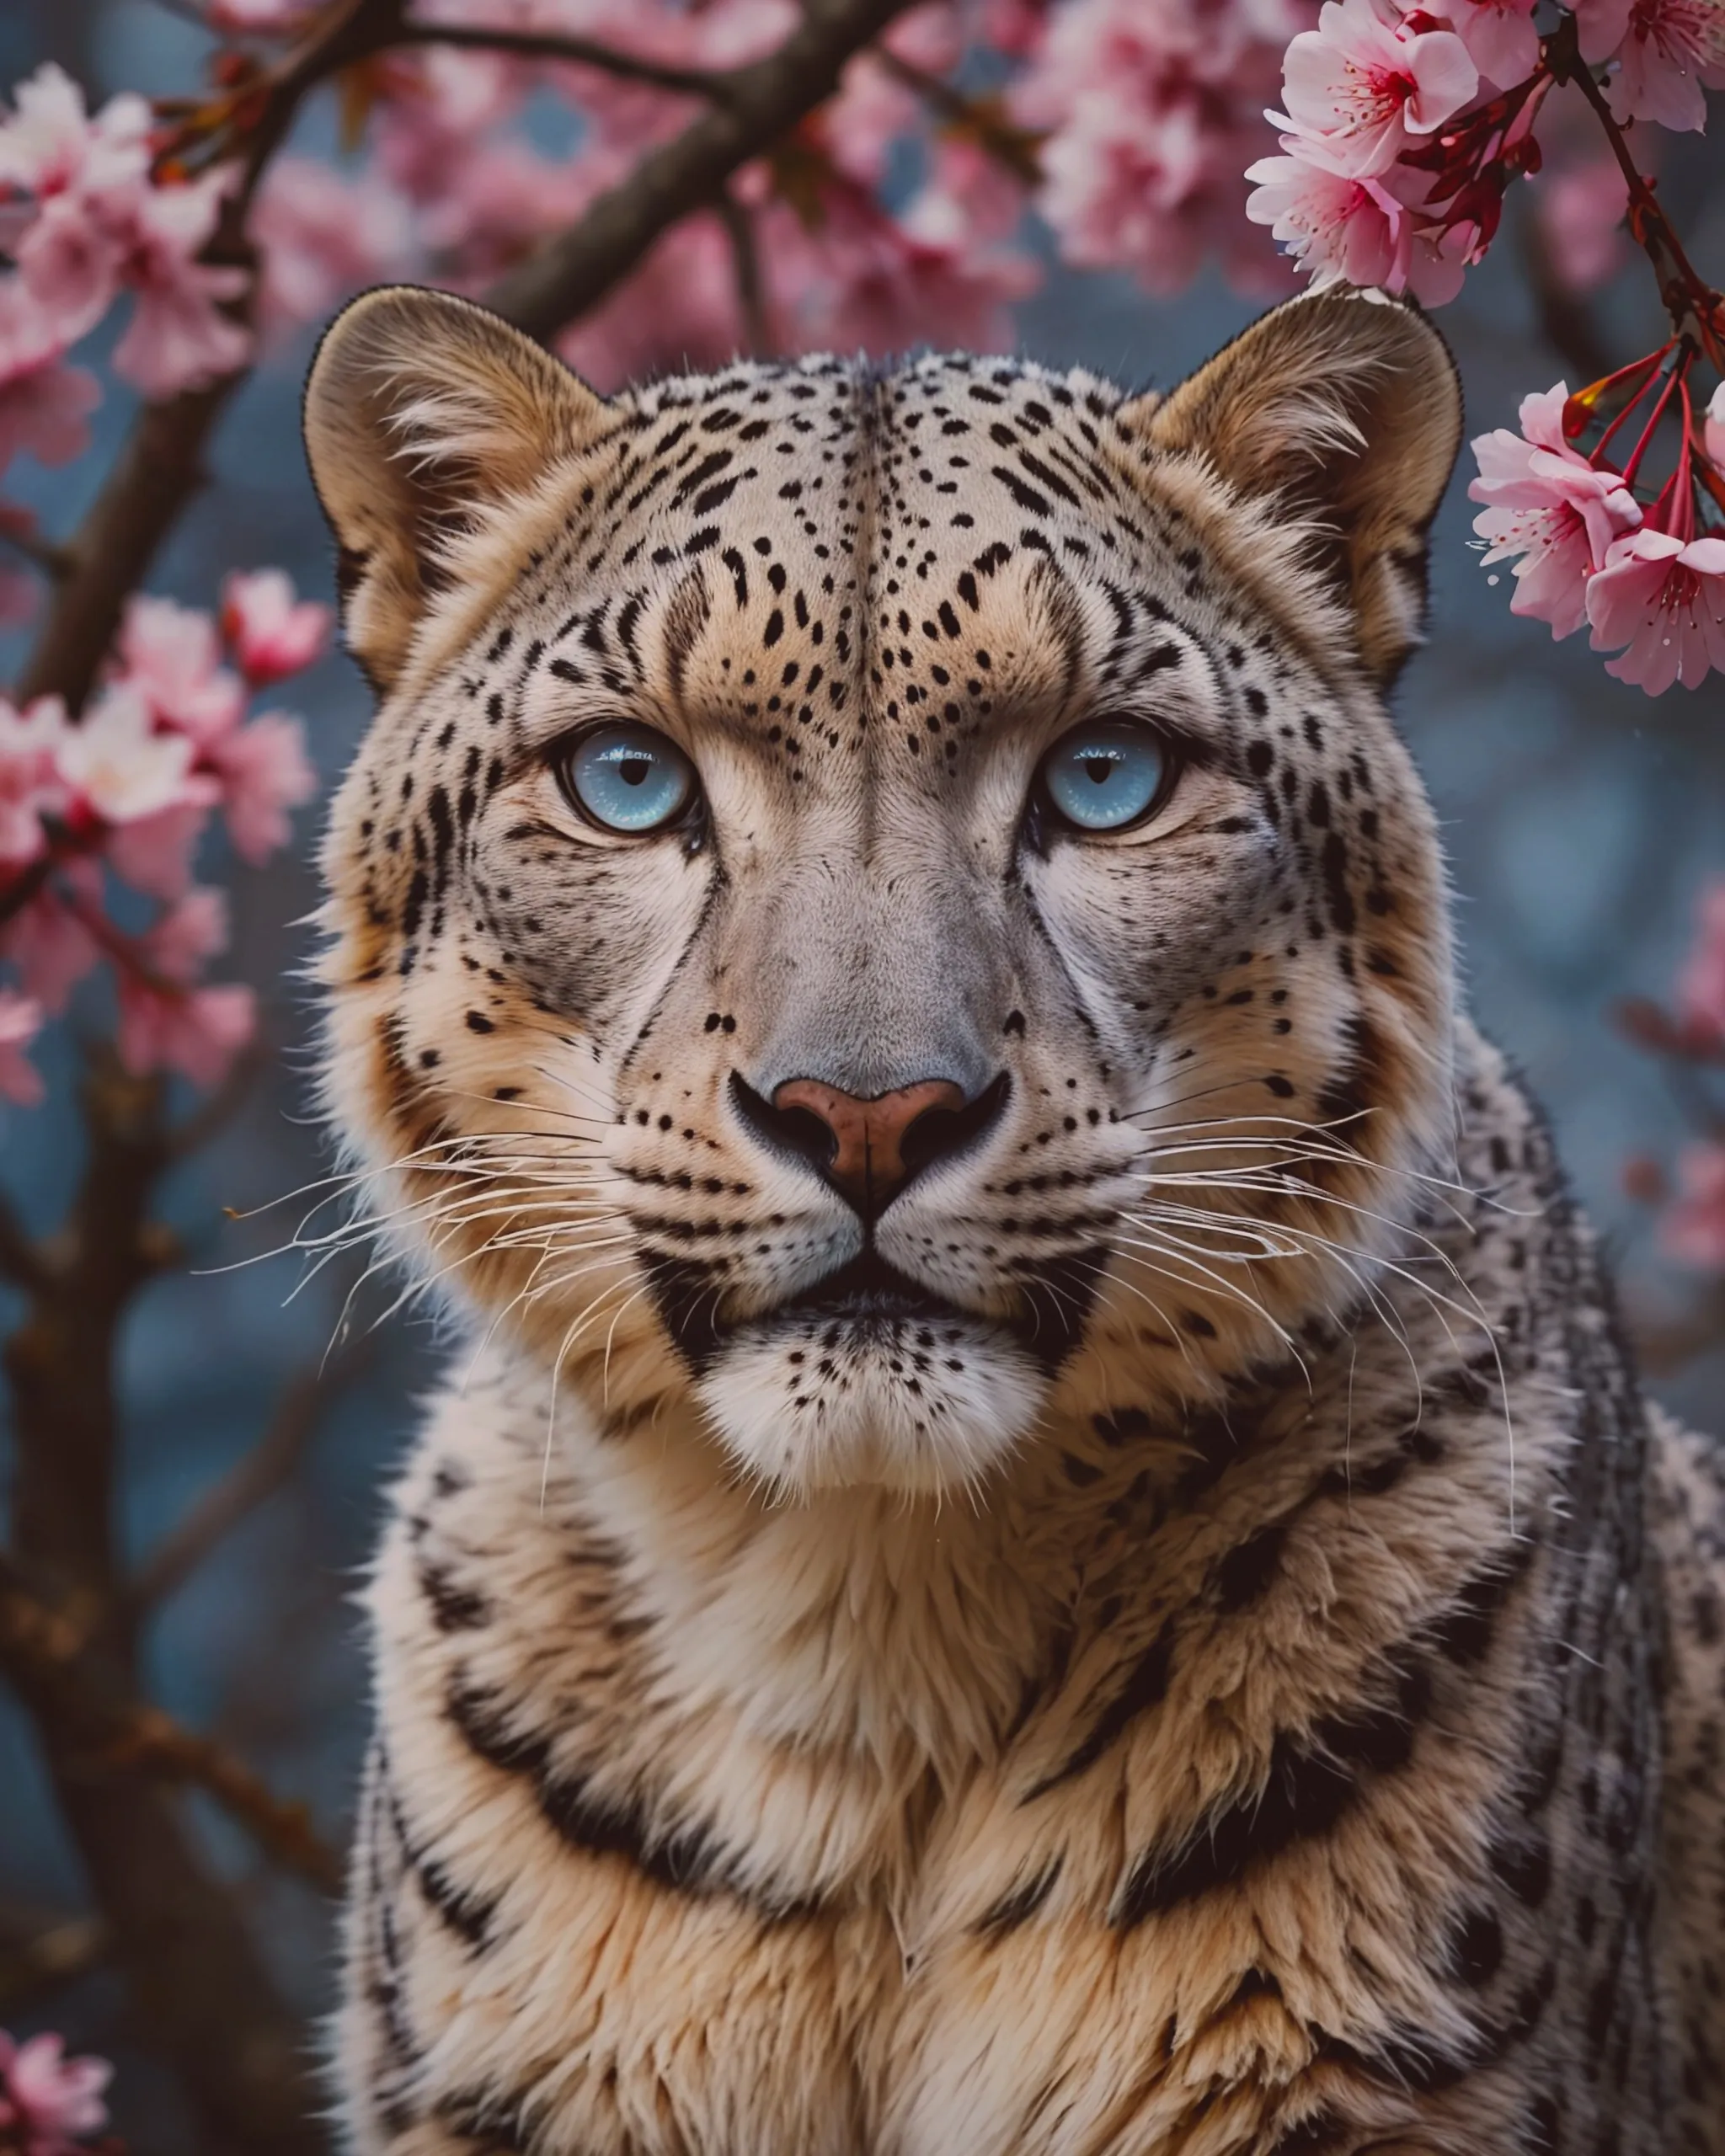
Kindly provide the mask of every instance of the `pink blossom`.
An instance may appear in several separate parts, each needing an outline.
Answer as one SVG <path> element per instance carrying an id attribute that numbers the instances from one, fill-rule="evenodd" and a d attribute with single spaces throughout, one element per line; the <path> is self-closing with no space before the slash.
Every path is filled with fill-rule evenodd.
<path id="1" fill-rule="evenodd" d="M 158 398 L 204 386 L 243 365 L 251 351 L 251 333 L 220 311 L 220 302 L 237 296 L 246 289 L 246 273 L 238 267 L 205 265 L 195 259 L 214 232 L 222 200 L 233 184 L 234 173 L 223 168 L 184 183 L 152 188 L 136 211 L 125 277 L 137 296 L 131 321 L 112 355 L 115 371 L 148 397 Z"/>
<path id="2" fill-rule="evenodd" d="M 959 206 L 937 180 L 912 202 L 902 218 L 894 218 L 868 190 L 841 183 L 827 189 L 820 229 L 811 236 L 791 221 L 782 222 L 771 258 L 799 288 L 799 304 L 789 339 L 804 349 L 891 350 L 925 339 L 981 350 L 1000 350 L 1012 341 L 1007 304 L 1034 286 L 1033 266 L 1005 249 L 978 240 Z"/>
<path id="3" fill-rule="evenodd" d="M 0 122 L 0 183 L 45 200 L 77 191 L 102 193 L 147 172 L 152 116 L 147 100 L 131 93 L 115 96 L 93 119 L 88 115 L 82 90 L 59 67 L 49 62 L 15 88 L 13 116 Z"/>
<path id="4" fill-rule="evenodd" d="M 82 915 L 99 914 L 103 898 L 102 869 L 94 860 L 73 858 L 57 867 L 55 878 L 12 920 L 0 926 L 0 954 L 16 968 L 24 990 L 51 1016 L 63 1011 L 75 986 L 99 962 L 100 948 Z"/>
<path id="5" fill-rule="evenodd" d="M 1466 45 L 1484 86 L 1503 89 L 1527 79 L 1539 61 L 1539 36 L 1533 19 L 1536 0 L 1451 0 L 1451 4 L 1434 11 L 1444 15 Z"/>
<path id="6" fill-rule="evenodd" d="M 1322 141 L 1338 168 L 1361 178 L 1386 172 L 1407 147 L 1420 143 L 1476 96 L 1480 74 L 1464 40 L 1451 30 L 1410 29 L 1370 0 L 1325 0 L 1316 30 L 1301 32 L 1289 45 L 1284 67 L 1284 97 L 1292 131 Z"/>
<path id="7" fill-rule="evenodd" d="M 892 72 L 873 53 L 866 51 L 854 58 L 845 71 L 840 93 L 823 112 L 823 137 L 828 152 L 846 175 L 873 185 L 881 180 L 893 143 L 913 130 L 921 116 L 921 101 L 916 89 Z M 962 57 L 964 42 L 961 26 L 954 13 L 945 6 L 921 7 L 896 19 L 880 42 L 896 57 L 929 75 L 945 76 Z"/>
<path id="8" fill-rule="evenodd" d="M 257 314 L 266 339 L 323 317 L 348 293 L 402 274 L 414 263 L 414 231 L 409 207 L 398 189 L 371 173 L 343 174 L 312 157 L 286 157 L 272 163 L 253 210 L 249 230 L 262 254 Z"/>
<path id="9" fill-rule="evenodd" d="M 242 672 L 253 687 L 266 686 L 305 669 L 320 655 L 328 638 L 331 610 L 319 602 L 297 600 L 289 576 L 279 568 L 232 573 L 224 582 L 220 619 L 222 632 Z"/>
<path id="10" fill-rule="evenodd" d="M 66 730 L 64 707 L 56 696 L 37 699 L 21 713 L 0 696 L 0 873 L 11 873 L 38 859 L 47 846 L 42 816 L 63 813 L 66 794 L 56 767 L 56 753 Z"/>
<path id="11" fill-rule="evenodd" d="M 1706 1037 L 1725 1043 L 1725 878 L 1717 878 L 1704 890 L 1698 906 L 1697 934 L 1678 979 L 1676 995 L 1679 1011 L 1686 1026 Z"/>
<path id="12" fill-rule="evenodd" d="M 213 803 L 218 792 L 212 781 L 193 773 L 194 744 L 183 734 L 158 731 L 149 701 L 132 685 L 110 686 L 76 727 L 67 728 L 56 744 L 56 766 L 75 804 L 110 824 L 122 824 L 153 816 L 165 808 Z"/>
<path id="13" fill-rule="evenodd" d="M 45 1091 L 41 1077 L 24 1052 L 40 1028 L 44 1015 L 40 1005 L 34 999 L 0 986 L 0 1097 L 23 1106 L 33 1106 L 40 1102 Z M 16 2107 L 0 2094 L 0 2127 L 12 2123 Z"/>
<path id="14" fill-rule="evenodd" d="M 116 875 L 133 889 L 165 902 L 177 899 L 190 883 L 194 856 L 208 821 L 209 806 L 201 798 L 194 803 L 177 804 L 114 827 L 104 835 L 104 859 Z"/>
<path id="15" fill-rule="evenodd" d="M 1577 23 L 1581 57 L 1591 66 L 1599 67 L 1610 60 L 1616 52 L 1626 35 L 1634 0 L 1567 0 Z"/>
<path id="16" fill-rule="evenodd" d="M 1574 632 L 1589 616 L 1589 578 L 1600 568 L 1614 541 L 1641 522 L 1641 510 L 1616 472 L 1594 469 L 1564 439 L 1562 423 L 1567 386 L 1560 382 L 1549 392 L 1525 398 L 1520 407 L 1521 435 L 1501 428 L 1473 441 L 1480 475 L 1469 486 L 1470 499 L 1487 504 L 1473 527 L 1490 545 L 1484 563 L 1517 558 L 1512 612 L 1548 622 L 1556 638 Z"/>
<path id="17" fill-rule="evenodd" d="M 19 2046 L 0 2031 L 0 2075 L 3 2075 L 3 2092 L 0 2092 L 0 2125 L 23 2131 L 24 2156 L 70 2156 L 78 2137 L 99 2131 L 106 2123 L 108 2114 L 100 2095 L 112 2076 L 109 2063 L 93 2057 L 65 2058 L 62 2041 L 57 2035 L 40 2034 Z"/>
<path id="18" fill-rule="evenodd" d="M 199 988 L 194 985 L 203 963 L 225 947 L 228 933 L 225 894 L 200 887 L 188 893 L 135 945 L 136 963 L 120 970 L 119 1052 L 127 1068 L 137 1073 L 163 1068 L 176 1070 L 201 1086 L 218 1081 L 255 1030 L 255 999 L 251 989 L 238 985 Z"/>
<path id="19" fill-rule="evenodd" d="M 1595 651 L 1627 645 L 1619 656 L 1607 663 L 1606 671 L 1657 696 L 1677 680 L 1693 691 L 1713 668 L 1725 670 L 1725 537 L 1706 536 L 1685 542 L 1671 533 L 1644 527 L 1616 540 L 1587 589 L 1587 614 Z"/>
<path id="20" fill-rule="evenodd" d="M 1249 220 L 1270 226 L 1274 237 L 1298 265 L 1316 274 L 1318 284 L 1337 281 L 1413 294 L 1428 306 L 1443 304 L 1458 291 L 1465 272 L 1462 248 L 1421 227 L 1418 205 L 1402 200 L 1403 192 L 1419 186 L 1419 175 L 1397 171 L 1378 176 L 1349 174 L 1333 168 L 1323 145 L 1297 136 L 1282 138 L 1290 154 L 1261 159 L 1247 168 L 1246 177 L 1257 184 L 1246 207 Z"/>
<path id="21" fill-rule="evenodd" d="M 1312 17 L 1310 7 L 1284 0 L 1216 6 L 1212 0 L 1079 0 L 1052 13 L 1047 38 L 1012 98 L 1012 113 L 1023 124 L 1048 131 L 1040 154 L 1046 181 L 1038 204 L 1059 237 L 1063 258 L 1076 265 L 1127 268 L 1153 290 L 1172 291 L 1186 284 L 1208 255 L 1219 253 L 1230 276 L 1243 287 L 1262 292 L 1286 288 L 1287 270 L 1242 217 L 1247 190 L 1243 169 L 1263 140 L 1263 106 L 1276 91 L 1288 40 Z"/>
<path id="22" fill-rule="evenodd" d="M 221 648 L 215 626 L 207 614 L 163 598 L 135 596 L 128 603 L 117 645 L 120 680 L 145 698 L 156 721 L 205 746 L 228 734 L 238 723 L 244 705 L 244 688 L 236 674 L 221 664 Z"/>
<path id="23" fill-rule="evenodd" d="M 1725 475 L 1725 382 L 1722 382 L 1714 390 L 1706 410 L 1703 425 L 1703 445 L 1705 454 L 1716 470 Z"/>
<path id="24" fill-rule="evenodd" d="M 316 791 L 316 775 L 305 753 L 301 721 L 282 712 L 268 712 L 259 716 L 216 744 L 210 758 L 222 789 L 225 817 L 233 844 L 243 858 L 255 865 L 286 842 L 291 832 L 287 811 L 307 802 Z"/>
<path id="25" fill-rule="evenodd" d="M 0 280 L 0 472 L 19 451 L 27 451 L 45 464 L 61 464 L 82 453 L 88 441 L 88 416 L 100 398 L 97 383 L 86 371 L 61 364 L 67 340 L 46 310 L 19 278 Z"/>
<path id="26" fill-rule="evenodd" d="M 1703 83 L 1718 86 L 1721 69 L 1725 69 L 1725 12 L 1717 0 L 1634 0 L 1626 34 L 1617 51 L 1618 69 L 1607 85 L 1607 98 L 1618 120 L 1647 119 L 1676 131 L 1702 131 L 1706 120 Z"/>
<path id="27" fill-rule="evenodd" d="M 28 291 L 53 319 L 62 342 L 70 343 L 94 326 L 110 302 L 127 248 L 130 219 L 148 191 L 150 111 L 143 99 L 130 93 L 112 99 L 93 120 L 87 115 L 82 90 L 51 63 L 18 87 L 14 115 L 0 125 L 0 182 L 35 197 L 33 205 L 13 205 L 0 218 L 0 225 Z"/>
<path id="28" fill-rule="evenodd" d="M 1579 293 L 1596 289 L 1612 272 L 1625 253 L 1621 228 L 1627 205 L 1627 184 L 1615 159 L 1606 153 L 1585 163 L 1550 169 L 1534 179 L 1533 205 L 1546 239 L 1553 272 L 1567 290 Z"/>
<path id="29" fill-rule="evenodd" d="M 1706 1139 L 1685 1148 L 1677 1162 L 1679 1195 L 1663 1218 L 1661 1239 L 1666 1251 L 1680 1262 L 1705 1270 L 1725 1270 L 1725 1145 Z"/>

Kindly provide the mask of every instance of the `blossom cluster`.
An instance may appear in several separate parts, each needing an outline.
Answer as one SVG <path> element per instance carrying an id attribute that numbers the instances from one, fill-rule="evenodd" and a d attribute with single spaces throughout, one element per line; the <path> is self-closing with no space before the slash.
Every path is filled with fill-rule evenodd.
<path id="1" fill-rule="evenodd" d="M 219 811 L 235 851 L 258 863 L 289 837 L 288 811 L 309 798 L 315 786 L 297 719 L 275 710 L 246 716 L 254 693 L 309 664 L 328 638 L 328 609 L 296 598 L 282 572 L 265 569 L 227 579 L 219 627 L 207 616 L 156 597 L 131 600 L 111 671 L 77 723 L 70 722 L 58 698 L 43 697 L 20 712 L 0 698 L 0 1095 L 28 1105 L 42 1097 L 42 1080 L 26 1052 L 45 1019 L 63 1011 L 75 987 L 106 960 L 118 990 L 118 1051 L 131 1070 L 174 1070 L 204 1085 L 217 1080 L 254 1030 L 254 997 L 246 985 L 204 984 L 202 970 L 227 941 L 225 894 L 193 881 L 194 860 L 211 815 Z"/>
<path id="2" fill-rule="evenodd" d="M 61 2037 L 44 2033 L 19 2044 L 0 2031 L 0 2151 L 6 2156 L 77 2156 L 93 2148 L 89 2137 L 101 2132 L 108 2120 L 102 2094 L 112 2075 L 107 2062 L 93 2057 L 67 2058 Z"/>
<path id="3" fill-rule="evenodd" d="M 1540 168 L 1542 153 L 1534 131 L 1544 103 L 1563 79 L 1535 25 L 1535 0 L 1447 0 L 1429 8 L 1402 0 L 1326 0 L 1317 27 L 1292 38 L 1284 62 L 1280 153 L 1256 162 L 1247 175 L 1258 183 L 1246 214 L 1270 229 L 1301 267 L 1320 278 L 1410 292 L 1429 305 L 1450 299 L 1495 236 L 1508 184 Z M 1703 86 L 1725 86 L 1725 10 L 1693 0 L 1572 0 L 1564 12 L 1576 66 L 1603 73 L 1605 97 L 1617 120 L 1649 120 L 1676 131 L 1700 130 L 1706 124 Z M 1601 205 L 1621 204 L 1609 189 Z"/>
<path id="4" fill-rule="evenodd" d="M 222 310 L 245 286 L 244 272 L 200 259 L 213 234 L 233 174 L 222 165 L 193 176 L 158 157 L 160 132 L 149 104 L 132 93 L 116 95 L 92 116 L 78 86 L 51 62 L 17 88 L 12 111 L 0 120 L 0 249 L 13 266 L 0 281 L 0 472 L 19 446 L 59 462 L 83 448 L 85 418 L 98 393 L 90 375 L 67 366 L 64 356 L 99 324 L 123 295 L 131 296 L 131 319 L 110 355 L 115 373 L 152 398 L 199 386 L 239 366 L 250 349 L 246 331 Z"/>
<path id="5" fill-rule="evenodd" d="M 1512 611 L 1546 622 L 1557 638 L 1589 626 L 1594 649 L 1616 652 L 1606 670 L 1655 696 L 1676 682 L 1695 690 L 1712 669 L 1725 672 L 1725 519 L 1702 522 L 1725 503 L 1725 384 L 1716 389 L 1704 420 L 1696 412 L 1686 378 L 1690 360 L 1667 350 L 1571 398 L 1564 383 L 1522 402 L 1520 434 L 1498 429 L 1473 444 L 1480 469 L 1469 493 L 1484 505 L 1474 529 L 1488 547 L 1484 563 L 1515 560 Z M 1644 506 L 1633 489 L 1648 451 L 1669 412 L 1681 431 L 1673 472 L 1655 499 Z M 1589 456 L 1573 445 L 1612 390 L 1627 390 L 1621 408 Z M 1612 438 L 1644 402 L 1651 406 L 1635 445 L 1620 468 L 1610 455 Z"/>

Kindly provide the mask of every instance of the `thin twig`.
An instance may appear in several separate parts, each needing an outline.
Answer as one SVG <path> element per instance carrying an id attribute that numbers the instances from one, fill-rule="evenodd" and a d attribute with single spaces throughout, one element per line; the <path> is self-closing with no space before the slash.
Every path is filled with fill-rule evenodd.
<path id="1" fill-rule="evenodd" d="M 745 347 L 750 358 L 769 358 L 777 348 L 772 328 L 759 248 L 750 211 L 728 189 L 721 195 L 716 206 L 730 245 Z"/>
<path id="2" fill-rule="evenodd" d="M 50 579 L 60 579 L 70 573 L 72 560 L 68 550 L 16 525 L 4 518 L 0 518 L 0 542 L 5 542 Z"/>
<path id="3" fill-rule="evenodd" d="M 728 77 L 720 72 L 681 68 L 581 36 L 433 23 L 408 24 L 395 43 L 409 45 L 439 45 L 590 67 L 625 81 L 633 81 L 673 93 L 723 101 L 727 93 Z"/>
<path id="4" fill-rule="evenodd" d="M 27 1929 L 9 1919 L 0 1925 L 0 2013 L 9 2014 L 33 2004 L 45 1989 L 76 1980 L 102 1963 L 111 1951 L 110 1935 L 101 1919 L 89 1914 L 35 1919 Z"/>
<path id="5" fill-rule="evenodd" d="M 1037 187 L 1044 176 L 1038 149 L 1042 137 L 1034 131 L 1015 125 L 991 100 L 972 97 L 943 78 L 916 66 L 882 44 L 871 51 L 870 57 L 920 97 L 953 128 L 971 134 L 995 159 L 1028 189 Z"/>
<path id="6" fill-rule="evenodd" d="M 213 1741 L 186 1729 L 161 1710 L 128 1696 L 104 1662 L 88 1623 L 76 1613 L 56 1609 L 29 1590 L 11 1556 L 0 1553 L 0 1664 L 27 1694 L 51 1688 L 77 1717 L 90 1751 L 89 1769 L 102 1774 L 131 1766 L 169 1781 L 190 1784 L 205 1790 L 246 1828 L 274 1860 L 331 1893 L 340 1890 L 342 1865 L 313 1832 L 305 1806 L 278 1798 L 254 1771 Z"/>
<path id="7" fill-rule="evenodd" d="M 238 1524 L 287 1482 L 300 1463 L 328 1408 L 370 1358 L 368 1342 L 349 1344 L 296 1375 L 286 1385 L 263 1433 L 231 1468 L 204 1492 L 147 1555 L 130 1585 L 127 1599 L 136 1613 L 147 1609 L 172 1595 Z"/>

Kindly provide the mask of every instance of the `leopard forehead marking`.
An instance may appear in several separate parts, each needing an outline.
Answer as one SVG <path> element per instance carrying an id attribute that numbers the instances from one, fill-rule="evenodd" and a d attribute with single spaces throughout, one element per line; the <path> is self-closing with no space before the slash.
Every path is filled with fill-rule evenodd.
<path id="1" fill-rule="evenodd" d="M 1444 1056 L 1443 921 L 1428 814 L 1381 708 L 1327 644 L 1334 611 L 1266 519 L 1152 452 L 1119 390 L 1027 366 L 935 356 L 890 372 L 827 360 L 660 383 L 617 401 L 608 436 L 571 472 L 551 523 L 516 550 L 492 604 L 387 703 L 346 793 L 331 851 L 347 913 L 348 1007 L 334 1082 L 344 1117 L 392 1155 L 527 1129 L 537 1144 L 604 1163 L 638 1272 L 703 1383 L 734 1382 L 737 1418 L 790 1423 L 767 1473 L 783 1477 L 812 1418 L 852 1430 L 887 1410 L 813 1321 L 782 1341 L 730 1335 L 857 1254 L 861 1230 L 815 1184 L 740 1130 L 729 1089 L 812 1075 L 865 1096 L 939 1076 L 974 1097 L 1005 1074 L 1010 1107 L 974 1166 L 911 1191 L 876 1224 L 871 1246 L 968 1316 L 884 1342 L 911 1450 L 984 1420 L 1014 1440 L 1077 1344 L 1202 1368 L 1267 1344 L 1234 1283 L 1207 1264 L 1122 1253 L 1157 1122 L 1340 1124 L 1380 1171 L 1426 1145 L 1429 1079 Z M 1174 810 L 1149 847 L 1023 845 L 1021 815 L 1039 756 L 1067 726 L 1097 710 L 1142 717 L 1178 734 L 1190 769 Z M 705 842 L 618 845 L 574 833 L 546 771 L 547 749 L 585 723 L 622 717 L 669 732 L 697 765 L 712 811 Z M 598 1257 L 563 1257 L 516 1222 L 521 1262 L 472 1236 L 465 1282 L 556 1354 L 590 1321 L 586 1291 L 611 1280 Z M 962 1478 L 996 1449 L 952 1441 Z M 1254 1287 L 1274 1336 L 1291 1315 Z"/>

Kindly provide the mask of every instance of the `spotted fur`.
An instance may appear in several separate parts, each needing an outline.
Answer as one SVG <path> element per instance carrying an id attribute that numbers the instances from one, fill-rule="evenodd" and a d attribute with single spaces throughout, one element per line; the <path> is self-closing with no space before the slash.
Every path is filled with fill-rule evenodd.
<path id="1" fill-rule="evenodd" d="M 370 1596 L 377 1710 L 355 1850 L 334 2076 L 350 2148 L 376 2156 L 1720 2156 L 1720 1492 L 1706 1448 L 1644 1417 L 1591 1244 L 1523 1090 L 1457 1009 L 1434 819 L 1382 699 L 1418 627 L 1424 533 L 1455 455 L 1460 403 L 1441 344 L 1406 308 L 1333 295 L 1279 309 L 1164 401 L 1026 365 L 941 355 L 884 369 L 827 358 L 660 382 L 603 403 L 508 329 L 461 302 L 393 291 L 359 302 L 325 340 L 307 399 L 313 473 L 344 552 L 349 638 L 380 699 L 328 835 L 328 1093 L 371 1214 L 435 1289 L 464 1337 L 395 1498 Z M 869 1225 L 750 1106 L 800 1075 L 866 1097 L 937 1077 L 988 1109 Z M 1144 826 L 1086 839 L 1053 828 L 1033 780 L 1049 744 L 1091 715 L 1142 718 L 1176 747 L 1178 782 Z M 557 783 L 559 744 L 618 718 L 669 733 L 699 767 L 705 813 L 644 841 L 585 824 Z"/>

